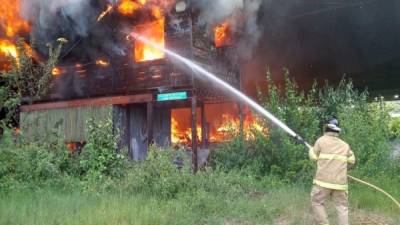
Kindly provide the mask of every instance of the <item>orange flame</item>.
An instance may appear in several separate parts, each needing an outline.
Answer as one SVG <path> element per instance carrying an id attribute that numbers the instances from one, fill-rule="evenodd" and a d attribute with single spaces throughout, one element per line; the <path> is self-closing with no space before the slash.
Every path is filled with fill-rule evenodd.
<path id="1" fill-rule="evenodd" d="M 17 33 L 21 31 L 25 31 L 25 32 L 29 31 L 29 25 L 27 21 L 23 20 L 21 16 L 20 15 L 20 9 L 21 5 L 20 0 L 2 0 L 0 6 L 0 27 L 6 35 L 8 37 L 14 37 Z"/>
<path id="2" fill-rule="evenodd" d="M 107 67 L 109 64 L 110 63 L 104 60 L 100 59 L 98 60 L 96 60 L 96 64 L 100 66 Z"/>
<path id="3" fill-rule="evenodd" d="M 99 16 L 97 20 L 97 22 L 101 21 L 103 18 L 113 10 L 113 6 L 111 5 L 107 5 L 107 6 L 106 10 L 102 12 Z"/>
<path id="4" fill-rule="evenodd" d="M 233 44 L 231 43 L 232 41 L 230 35 L 230 24 L 229 22 L 225 22 L 219 25 L 214 28 L 214 33 L 215 45 L 216 47 L 220 47 L 229 45 Z"/>
<path id="5" fill-rule="evenodd" d="M 142 0 L 138 2 L 140 3 L 130 0 L 122 0 L 119 5 L 118 7 L 118 11 L 122 14 L 125 15 L 132 15 L 137 11 L 143 7 L 143 6 L 146 2 L 146 0 Z"/>
<path id="6" fill-rule="evenodd" d="M 240 121 L 237 108 L 234 104 L 230 103 L 222 103 L 224 104 L 207 105 L 205 109 L 205 114 L 208 126 L 207 133 L 209 143 L 210 142 L 223 142 L 231 140 L 234 136 L 239 134 L 240 130 Z M 171 119 L 171 142 L 174 144 L 191 144 L 191 110 L 187 108 L 185 109 L 176 109 L 172 110 Z M 257 132 L 261 133 L 264 135 L 268 135 L 268 128 L 252 114 L 250 110 L 246 109 L 244 113 L 243 126 L 243 132 L 246 140 L 254 140 Z M 198 140 L 202 140 L 202 135 L 200 121 L 200 112 L 198 109 L 197 134 Z"/>
<path id="7" fill-rule="evenodd" d="M 29 26 L 28 22 L 23 19 L 20 15 L 20 10 L 21 4 L 20 0 L 2 0 L 0 6 L 0 34 L 4 35 L 0 41 L 0 70 L 7 70 L 11 68 L 9 61 L 5 59 L 10 56 L 18 59 L 18 53 L 17 48 L 14 42 L 16 36 L 21 32 L 29 32 Z M 27 49 L 29 55 L 31 50 L 27 44 L 26 44 Z"/>
<path id="8" fill-rule="evenodd" d="M 4 40 L 0 39 L 0 55 L 6 56 L 11 56 L 15 58 L 17 58 L 18 57 L 17 48 L 14 44 L 7 40 Z"/>
<path id="9" fill-rule="evenodd" d="M 55 76 L 59 76 L 63 74 L 64 72 L 61 68 L 57 67 L 54 67 L 52 70 L 52 75 Z"/>
<path id="10" fill-rule="evenodd" d="M 158 44 L 159 46 L 164 47 L 165 45 L 164 26 L 165 22 L 163 18 L 161 19 L 150 23 L 139 25 L 135 27 L 135 31 L 142 36 L 147 37 L 151 41 Z M 165 53 L 146 44 L 136 39 L 134 53 L 136 62 L 140 62 L 158 59 L 165 58 Z"/>
<path id="11" fill-rule="evenodd" d="M 164 29 L 165 23 L 164 12 L 168 10 L 172 7 L 176 0 L 121 0 L 118 6 L 118 10 L 122 15 L 131 16 L 140 10 L 143 10 L 143 12 L 148 12 L 149 17 L 153 21 L 144 23 L 139 25 L 134 28 L 135 32 L 155 43 L 162 47 L 166 46 L 165 45 L 165 34 Z M 139 62 L 154 60 L 164 58 L 165 56 L 164 52 L 158 50 L 140 41 L 135 40 L 135 49 L 133 50 L 134 54 L 134 61 Z"/>

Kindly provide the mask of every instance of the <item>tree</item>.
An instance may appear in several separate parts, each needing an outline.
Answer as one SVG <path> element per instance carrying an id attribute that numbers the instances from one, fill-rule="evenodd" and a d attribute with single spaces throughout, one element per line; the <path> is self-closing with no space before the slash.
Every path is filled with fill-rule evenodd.
<path id="1" fill-rule="evenodd" d="M 0 122 L 0 125 L 9 127 L 18 120 L 18 109 L 22 102 L 25 102 L 29 104 L 40 99 L 47 94 L 51 87 L 52 71 L 58 63 L 58 59 L 60 55 L 62 46 L 67 41 L 62 38 L 58 39 L 58 46 L 54 48 L 53 46 L 49 44 L 49 56 L 47 60 L 43 62 L 38 62 L 31 56 L 34 48 L 34 40 L 31 38 L 31 46 L 28 46 L 22 38 L 17 41 L 17 47 L 18 57 L 14 58 L 10 57 L 11 68 L 9 70 L 0 72 L 0 83 L 2 84 L 0 87 L 0 110 L 4 115 Z"/>

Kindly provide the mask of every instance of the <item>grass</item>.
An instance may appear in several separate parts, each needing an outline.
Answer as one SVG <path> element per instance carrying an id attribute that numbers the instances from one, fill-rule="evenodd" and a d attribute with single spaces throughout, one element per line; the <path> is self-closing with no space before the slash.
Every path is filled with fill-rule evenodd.
<path id="1" fill-rule="evenodd" d="M 4 194 L 0 196 L 0 224 L 14 225 L 21 224 L 42 225 L 46 224 L 63 225 L 81 224 L 94 225 L 115 225 L 180 224 L 222 224 L 226 225 L 247 224 L 301 224 L 308 225 L 313 223 L 309 211 L 310 207 L 309 200 L 309 188 L 297 185 L 292 187 L 288 185 L 281 188 L 261 191 L 256 189 L 248 193 L 238 195 L 207 192 L 200 190 L 188 193 L 180 193 L 176 198 L 164 200 L 155 196 L 111 192 L 100 194 L 86 194 L 79 192 L 63 192 L 47 188 L 31 192 L 26 191 Z M 351 192 L 351 202 L 352 208 L 350 217 L 353 224 L 400 224 L 400 218 L 395 208 L 391 208 L 390 203 L 380 195 L 358 186 L 353 186 Z M 330 216 L 334 222 L 334 211 L 332 205 L 328 204 Z"/>

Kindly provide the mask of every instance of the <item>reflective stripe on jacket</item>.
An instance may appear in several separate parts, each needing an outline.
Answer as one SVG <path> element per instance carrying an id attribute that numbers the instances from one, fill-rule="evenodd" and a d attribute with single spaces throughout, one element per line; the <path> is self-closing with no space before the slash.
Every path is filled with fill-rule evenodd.
<path id="1" fill-rule="evenodd" d="M 331 189 L 340 190 L 347 190 L 347 163 L 354 164 L 355 162 L 355 157 L 348 144 L 340 139 L 337 133 L 331 132 L 327 132 L 321 137 L 317 140 L 313 148 L 310 149 L 309 154 L 310 159 L 317 162 L 317 171 L 314 180 L 314 184 L 327 188 Z"/>

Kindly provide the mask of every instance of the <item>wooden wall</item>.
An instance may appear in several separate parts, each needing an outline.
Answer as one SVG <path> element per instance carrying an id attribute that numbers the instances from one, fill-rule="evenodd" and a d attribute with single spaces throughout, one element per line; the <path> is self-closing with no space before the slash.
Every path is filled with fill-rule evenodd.
<path id="1" fill-rule="evenodd" d="M 43 110 L 26 112 L 21 112 L 20 117 L 20 122 L 21 130 L 26 138 L 31 139 L 40 139 L 55 133 L 59 137 L 66 141 L 77 142 L 84 141 L 86 138 L 86 121 L 90 118 L 101 121 L 112 116 L 112 105 L 107 106 L 85 107 L 81 107 L 58 109 Z"/>

